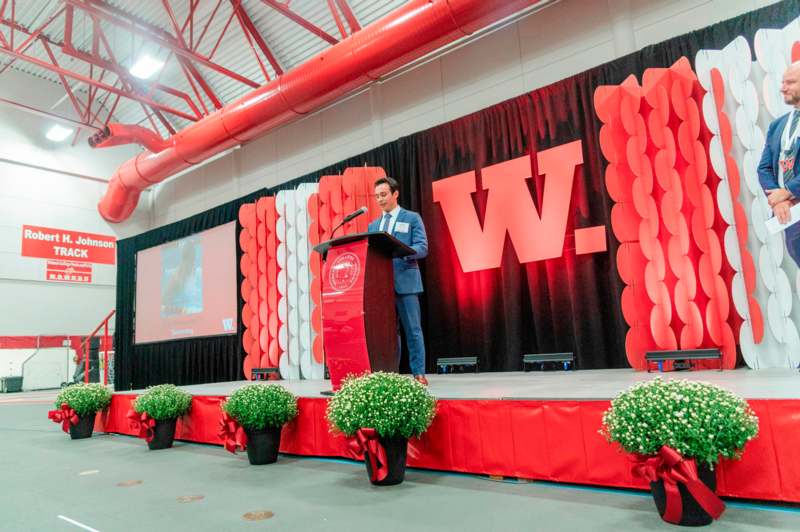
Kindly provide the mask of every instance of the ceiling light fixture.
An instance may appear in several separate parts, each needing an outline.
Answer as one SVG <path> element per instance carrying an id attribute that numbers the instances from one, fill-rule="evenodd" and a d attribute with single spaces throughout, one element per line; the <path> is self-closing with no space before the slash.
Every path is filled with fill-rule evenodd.
<path id="1" fill-rule="evenodd" d="M 57 142 L 61 142 L 68 138 L 74 131 L 74 129 L 65 127 L 58 125 L 53 125 L 46 134 L 46 138 L 52 141 Z"/>
<path id="2" fill-rule="evenodd" d="M 148 55 L 142 55 L 130 69 L 129 72 L 134 76 L 141 79 L 148 79 L 151 77 L 163 68 L 164 62 L 152 57 Z"/>

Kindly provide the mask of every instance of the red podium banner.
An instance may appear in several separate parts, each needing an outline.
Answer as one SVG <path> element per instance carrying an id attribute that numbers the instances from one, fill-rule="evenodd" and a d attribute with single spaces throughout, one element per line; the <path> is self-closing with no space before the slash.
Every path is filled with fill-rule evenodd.
<path id="1" fill-rule="evenodd" d="M 333 390 L 338 390 L 343 379 L 350 375 L 358 375 L 372 371 L 398 371 L 398 359 L 392 258 L 413 254 L 413 250 L 387 233 L 381 232 L 355 233 L 318 244 L 314 249 L 324 257 L 322 273 L 322 323 L 325 340 L 325 353 Z"/>

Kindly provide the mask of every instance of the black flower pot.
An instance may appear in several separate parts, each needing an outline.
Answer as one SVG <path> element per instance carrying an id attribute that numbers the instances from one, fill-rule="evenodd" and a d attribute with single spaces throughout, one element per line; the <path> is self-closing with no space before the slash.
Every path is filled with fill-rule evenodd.
<path id="1" fill-rule="evenodd" d="M 678 483 L 678 489 L 680 494 L 682 505 L 682 514 L 680 522 L 678 524 L 682 526 L 705 526 L 713 523 L 713 518 L 707 513 L 701 507 L 683 483 Z M 666 509 L 666 494 L 663 481 L 650 482 L 651 491 L 660 516 L 663 516 Z M 716 473 L 705 463 L 698 463 L 697 467 L 698 471 L 698 477 L 712 492 L 716 492 Z"/>
<path id="2" fill-rule="evenodd" d="M 279 451 L 281 434 L 281 427 L 267 427 L 267 428 L 255 430 L 245 429 L 246 434 L 248 439 L 247 444 L 247 453 L 249 461 L 251 465 L 262 465 L 274 463 L 277 461 Z"/>
<path id="3" fill-rule="evenodd" d="M 395 485 L 403 482 L 405 473 L 407 454 L 407 439 L 402 437 L 393 437 L 389 438 L 379 437 L 379 441 L 386 451 L 386 458 L 388 469 L 388 476 L 382 480 L 372 480 L 372 472 L 368 452 L 365 452 L 364 460 L 369 477 L 372 484 L 384 486 L 389 485 Z"/>
<path id="4" fill-rule="evenodd" d="M 74 425 L 71 425 L 69 429 L 71 439 L 81 439 L 88 438 L 92 436 L 96 416 L 96 412 L 86 416 L 80 417 L 78 422 Z"/>
<path id="5" fill-rule="evenodd" d="M 158 450 L 170 448 L 172 447 L 174 439 L 177 419 L 156 421 L 154 428 L 154 437 L 148 444 L 149 450 Z"/>

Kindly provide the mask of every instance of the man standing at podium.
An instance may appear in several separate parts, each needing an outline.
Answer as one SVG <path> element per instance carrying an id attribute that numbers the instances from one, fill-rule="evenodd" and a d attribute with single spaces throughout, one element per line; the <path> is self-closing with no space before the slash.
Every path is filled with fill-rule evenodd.
<path id="1" fill-rule="evenodd" d="M 426 257 L 428 250 L 427 238 L 423 222 L 419 214 L 402 208 L 398 205 L 399 189 L 398 182 L 389 176 L 377 180 L 374 185 L 375 198 L 383 213 L 382 217 L 370 223 L 368 229 L 372 231 L 384 231 L 415 250 L 415 254 L 393 260 L 395 299 L 397 311 L 408 345 L 411 372 L 416 380 L 424 385 L 428 384 L 425 374 L 425 351 L 418 294 L 423 292 L 421 276 L 417 260 Z M 401 348 L 398 334 L 398 359 Z"/>

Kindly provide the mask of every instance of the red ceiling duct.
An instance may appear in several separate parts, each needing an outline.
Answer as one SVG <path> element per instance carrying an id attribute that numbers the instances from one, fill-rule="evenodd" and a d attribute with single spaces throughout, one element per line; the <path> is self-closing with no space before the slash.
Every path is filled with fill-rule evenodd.
<path id="1" fill-rule="evenodd" d="M 176 173 L 234 146 L 247 142 L 297 117 L 315 110 L 364 85 L 445 45 L 541 1 L 537 0 L 413 0 L 383 18 L 364 28 L 279 77 L 177 133 L 168 140 L 149 144 L 164 147 L 159 151 L 147 151 L 124 163 L 110 180 L 108 189 L 97 206 L 103 218 L 110 222 L 121 222 L 128 218 L 135 208 L 141 191 Z M 112 136 L 98 143 L 98 147 L 114 144 Z M 136 142 L 144 140 L 138 133 Z"/>
<path id="2" fill-rule="evenodd" d="M 91 147 L 96 148 L 107 147 L 135 143 L 139 144 L 151 152 L 159 152 L 170 146 L 170 141 L 166 141 L 162 139 L 153 131 L 140 126 L 134 125 L 113 124 L 113 123 L 89 137 L 88 142 Z"/>

